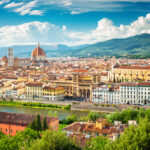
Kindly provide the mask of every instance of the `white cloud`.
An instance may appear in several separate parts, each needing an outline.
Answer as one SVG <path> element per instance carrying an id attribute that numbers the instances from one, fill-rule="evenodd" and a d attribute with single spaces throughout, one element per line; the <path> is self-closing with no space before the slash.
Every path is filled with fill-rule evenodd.
<path id="1" fill-rule="evenodd" d="M 26 1 L 24 0 L 22 5 L 22 2 L 18 3 L 12 2 L 3 7 L 11 9 L 13 11 L 20 14 L 21 15 L 27 15 L 25 14 L 34 15 L 43 15 L 43 13 L 50 9 L 55 9 L 65 11 L 65 13 L 68 12 L 73 15 L 89 12 L 94 11 L 107 11 L 105 12 L 112 11 L 118 11 L 125 10 L 128 6 L 128 9 L 132 9 L 133 11 L 134 7 L 134 3 L 137 2 L 150 2 L 150 0 L 36 0 Z M 149 7 L 145 8 L 142 8 L 142 5 L 140 8 L 136 8 L 137 10 L 140 9 L 140 11 L 142 10 L 150 12 L 149 11 Z M 10 0 L 1 0 L 0 3 L 0 5 L 10 2 Z M 127 5 L 119 2 L 128 2 L 128 5 Z M 14 7 L 17 7 L 17 9 L 14 9 Z M 36 10 L 33 9 L 37 8 L 36 9 Z M 19 7 L 20 6 L 22 7 Z M 131 5 L 131 8 L 130 7 Z"/>
<path id="2" fill-rule="evenodd" d="M 29 12 L 29 15 L 43 15 L 43 12 L 45 11 L 41 10 L 33 10 Z"/>
<path id="3" fill-rule="evenodd" d="M 11 45 L 28 44 L 37 43 L 37 41 L 40 41 L 42 43 L 50 43 L 48 44 L 57 43 L 61 43 L 65 42 L 65 36 L 63 32 L 63 30 L 56 26 L 47 22 L 40 22 L 36 21 L 38 22 L 33 22 L 21 24 L 22 25 L 12 26 L 5 26 L 0 28 L 0 45 L 6 46 Z"/>
<path id="4" fill-rule="evenodd" d="M 131 5 L 132 7 L 131 9 L 135 8 L 133 6 L 135 2 L 150 2 L 150 0 L 43 0 L 38 0 L 44 5 L 54 5 L 59 8 L 56 9 L 66 10 L 68 11 L 73 15 L 83 13 L 94 11 L 119 11 L 123 10 L 128 7 L 129 10 Z M 122 2 L 128 2 L 128 4 L 120 3 Z M 143 10 L 146 11 L 150 11 L 148 10 Z M 141 8 L 137 8 L 135 9 L 139 9 Z M 147 9 L 149 9 L 148 7 Z M 142 9 L 142 6 L 141 7 Z"/>
<path id="5" fill-rule="evenodd" d="M 71 13 L 69 14 L 75 15 L 76 14 L 80 14 L 82 12 L 76 11 L 71 11 Z"/>
<path id="6" fill-rule="evenodd" d="M 114 38 L 123 38 L 144 33 L 149 33 L 150 35 L 150 14 L 147 14 L 146 17 L 140 17 L 135 21 L 128 25 L 125 25 L 115 26 L 112 21 L 106 18 L 99 20 L 96 29 L 92 30 L 87 33 L 82 32 L 78 32 L 70 31 L 64 24 L 61 28 L 53 24 L 46 22 L 34 22 L 26 23 L 16 26 L 5 26 L 0 28 L 0 45 L 3 46 L 24 44 L 28 44 L 37 43 L 37 41 L 40 41 L 40 43 L 51 44 L 57 44 L 78 45 L 82 44 L 93 43 L 108 40 Z"/>
<path id="7" fill-rule="evenodd" d="M 5 4 L 3 3 L 7 3 L 11 0 L 1 0 L 0 3 L 0 5 Z"/>
<path id="8" fill-rule="evenodd" d="M 34 10 L 32 9 L 38 6 L 37 3 L 39 2 L 35 0 L 30 2 L 29 2 L 20 7 L 13 10 L 15 12 L 20 13 L 20 15 L 27 15 L 25 14 L 34 15 L 42 15 L 43 13 L 43 11 L 41 10 Z"/>
<path id="9" fill-rule="evenodd" d="M 75 38 L 79 37 L 81 39 L 81 43 L 83 44 L 88 43 L 93 43 L 101 41 L 103 41 L 115 38 L 125 38 L 127 37 L 136 35 L 144 33 L 149 33 L 150 35 L 150 14 L 147 14 L 146 17 L 140 17 L 135 21 L 129 25 L 121 25 L 118 27 L 114 25 L 112 21 L 106 18 L 101 19 L 98 23 L 97 29 L 90 31 L 90 33 L 85 33 L 87 34 L 82 33 L 72 34 L 70 36 Z"/>
<path id="10" fill-rule="evenodd" d="M 4 6 L 4 8 L 11 8 L 23 5 L 22 1 L 21 3 L 17 3 L 13 2 L 11 3 L 10 3 Z"/>

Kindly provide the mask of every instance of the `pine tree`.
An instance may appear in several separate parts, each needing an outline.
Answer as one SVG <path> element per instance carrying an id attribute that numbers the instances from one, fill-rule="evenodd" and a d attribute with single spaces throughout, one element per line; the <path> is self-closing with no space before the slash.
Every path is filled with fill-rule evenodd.
<path id="1" fill-rule="evenodd" d="M 41 119 L 39 113 L 37 116 L 36 123 L 37 131 L 42 131 Z"/>
<path id="2" fill-rule="evenodd" d="M 43 121 L 43 126 L 42 127 L 44 132 L 47 128 L 48 129 L 47 121 L 46 116 Z"/>

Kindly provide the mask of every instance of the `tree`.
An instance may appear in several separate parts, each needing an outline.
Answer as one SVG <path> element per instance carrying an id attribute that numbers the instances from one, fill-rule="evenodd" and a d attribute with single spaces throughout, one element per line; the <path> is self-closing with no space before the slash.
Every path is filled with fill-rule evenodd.
<path id="1" fill-rule="evenodd" d="M 91 121 L 95 121 L 99 118 L 99 114 L 97 112 L 91 111 L 88 116 L 89 120 Z"/>
<path id="2" fill-rule="evenodd" d="M 37 131 L 42 131 L 41 119 L 39 113 L 37 116 L 36 123 L 36 127 Z"/>
<path id="3" fill-rule="evenodd" d="M 31 146 L 31 142 L 38 138 L 40 138 L 40 134 L 36 131 L 32 130 L 34 129 L 26 128 L 24 131 L 20 132 L 18 132 L 15 136 L 11 137 L 11 136 L 4 135 L 0 133 L 0 150 L 27 150 L 29 146 L 30 147 Z"/>
<path id="4" fill-rule="evenodd" d="M 47 121 L 46 117 L 44 117 L 43 124 L 42 128 L 44 132 L 47 128 L 48 129 Z"/>
<path id="5" fill-rule="evenodd" d="M 88 150 L 104 150 L 105 145 L 108 143 L 108 138 L 104 137 L 99 137 L 99 136 L 95 138 L 90 139 L 92 140 L 88 142 L 86 148 Z"/>
<path id="6" fill-rule="evenodd" d="M 32 130 L 37 130 L 37 126 L 35 118 L 33 121 L 29 126 L 29 128 L 34 129 Z"/>
<path id="7" fill-rule="evenodd" d="M 111 114 L 107 115 L 107 118 L 109 122 L 113 123 L 115 121 L 122 121 L 122 123 L 128 123 L 128 120 L 137 120 L 138 121 L 139 116 L 138 116 L 140 112 L 137 110 L 129 109 L 125 109 L 127 110 L 123 110 L 120 114 L 120 112 L 116 112 L 113 114 Z"/>
<path id="8" fill-rule="evenodd" d="M 73 116 L 68 116 L 66 120 L 68 125 L 69 124 L 70 124 L 76 121 L 77 121 L 77 116 L 75 115 L 71 115 Z"/>
<path id="9" fill-rule="evenodd" d="M 107 144 L 105 146 L 104 150 L 149 150 L 150 148 L 150 123 L 148 119 L 146 117 L 145 119 L 141 119 L 138 126 L 131 125 L 130 127 L 125 130 L 123 135 L 114 142 L 110 142 Z"/>
<path id="10" fill-rule="evenodd" d="M 51 109 L 48 113 L 48 116 L 53 117 L 57 117 L 58 116 L 58 112 L 57 111 L 53 111 Z"/>
<path id="11" fill-rule="evenodd" d="M 71 141 L 66 135 L 65 133 L 56 131 L 54 131 L 48 130 L 44 132 L 41 139 L 38 139 L 34 141 L 30 149 L 28 150 L 36 150 L 34 149 L 39 150 L 81 150 L 81 148 L 75 145 L 75 142 Z"/>

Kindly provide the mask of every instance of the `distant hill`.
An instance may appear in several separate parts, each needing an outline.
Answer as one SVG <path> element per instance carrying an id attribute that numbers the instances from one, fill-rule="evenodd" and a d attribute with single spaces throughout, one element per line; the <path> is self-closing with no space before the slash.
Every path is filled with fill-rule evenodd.
<path id="1" fill-rule="evenodd" d="M 45 51 L 48 57 L 59 57 L 64 56 L 83 57 L 89 57 L 108 56 L 117 56 L 119 57 L 125 55 L 132 57 L 144 57 L 142 56 L 150 57 L 150 34 L 140 34 L 142 35 L 138 35 L 127 38 L 118 39 L 114 39 L 102 42 L 99 42 L 94 44 L 78 45 L 80 46 L 69 47 L 65 45 L 59 45 L 61 44 L 55 45 L 41 45 L 41 46 Z M 12 47 L 14 51 L 14 56 L 19 57 L 30 57 L 31 55 L 32 50 L 37 46 L 35 45 L 15 45 L 17 46 L 12 46 Z M 8 47 L 0 47 L 0 57 L 1 57 L 8 53 L 7 52 Z"/>
<path id="2" fill-rule="evenodd" d="M 121 56 L 125 55 L 134 56 L 134 55 L 138 56 L 149 55 L 150 57 L 150 34 L 140 34 L 142 35 L 138 35 L 127 38 L 121 39 L 114 39 L 103 42 L 101 42 L 87 46 L 87 47 L 76 50 L 74 53 L 70 53 L 70 55 L 75 56 L 84 57 L 88 57 L 105 56 Z"/>

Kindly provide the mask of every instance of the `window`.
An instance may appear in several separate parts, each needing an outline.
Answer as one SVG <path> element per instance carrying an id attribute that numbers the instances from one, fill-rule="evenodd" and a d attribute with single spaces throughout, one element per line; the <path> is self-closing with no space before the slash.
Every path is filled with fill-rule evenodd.
<path id="1" fill-rule="evenodd" d="M 6 131 L 7 133 L 7 128 Z"/>
<path id="2" fill-rule="evenodd" d="M 12 128 L 11 130 L 11 134 L 13 132 Z"/>

